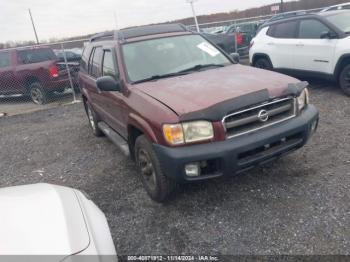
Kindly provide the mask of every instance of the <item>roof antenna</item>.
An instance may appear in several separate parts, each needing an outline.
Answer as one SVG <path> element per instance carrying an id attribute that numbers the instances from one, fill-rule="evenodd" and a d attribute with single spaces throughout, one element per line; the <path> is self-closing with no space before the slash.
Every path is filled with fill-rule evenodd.
<path id="1" fill-rule="evenodd" d="M 117 16 L 117 12 L 115 11 L 113 12 L 114 16 L 115 26 L 116 30 L 114 32 L 114 39 L 119 39 L 124 42 L 125 40 L 123 33 L 119 28 L 118 18 Z"/>
<path id="2" fill-rule="evenodd" d="M 117 14 L 115 10 L 113 13 L 114 14 L 115 26 L 116 30 L 120 30 L 118 28 L 118 23 Z"/>

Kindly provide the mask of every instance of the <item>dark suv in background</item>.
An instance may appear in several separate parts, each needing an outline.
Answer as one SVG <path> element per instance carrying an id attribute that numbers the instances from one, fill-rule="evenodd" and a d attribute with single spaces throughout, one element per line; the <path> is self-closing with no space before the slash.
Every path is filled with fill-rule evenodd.
<path id="1" fill-rule="evenodd" d="M 84 50 L 79 75 L 79 82 L 85 107 L 92 130 L 96 136 L 105 134 L 115 142 L 121 150 L 135 159 L 140 171 L 144 187 L 152 199 L 163 202 L 178 183 L 190 182 L 233 175 L 278 158 L 305 145 L 316 129 L 318 121 L 318 110 L 309 103 L 307 83 L 281 74 L 236 64 L 234 59 L 199 34 L 187 31 L 183 25 L 159 25 L 132 28 L 94 37 Z"/>
<path id="2" fill-rule="evenodd" d="M 57 57 L 51 48 L 43 47 L 34 47 L 32 48 L 5 50 L 0 50 L 0 95 L 12 95 L 16 94 L 29 95 L 32 101 L 37 104 L 43 104 L 47 103 L 49 94 L 53 92 L 63 92 L 69 85 L 68 73 L 64 64 L 57 63 Z"/>

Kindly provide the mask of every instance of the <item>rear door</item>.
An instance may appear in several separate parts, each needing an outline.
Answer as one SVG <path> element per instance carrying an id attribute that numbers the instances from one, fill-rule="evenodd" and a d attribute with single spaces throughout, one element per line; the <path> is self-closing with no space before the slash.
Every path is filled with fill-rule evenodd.
<path id="1" fill-rule="evenodd" d="M 310 71 L 331 74 L 333 69 L 332 62 L 333 58 L 338 39 L 321 39 L 321 34 L 323 33 L 333 31 L 329 27 L 320 21 L 316 19 L 302 19 L 300 23 L 298 31 L 298 40 L 294 54 L 295 60 L 295 69 L 300 70 Z"/>
<path id="2" fill-rule="evenodd" d="M 14 67 L 12 64 L 11 52 L 9 51 L 1 51 L 0 54 L 0 94 L 13 94 L 18 92 L 21 90 L 21 86 L 18 82 L 17 84 L 16 81 L 14 71 Z"/>
<path id="3" fill-rule="evenodd" d="M 268 36 L 265 40 L 265 47 L 272 63 L 274 68 L 279 69 L 294 69 L 294 54 L 296 47 L 296 36 L 298 21 L 289 21 L 276 24 L 270 26 L 266 34 Z"/>

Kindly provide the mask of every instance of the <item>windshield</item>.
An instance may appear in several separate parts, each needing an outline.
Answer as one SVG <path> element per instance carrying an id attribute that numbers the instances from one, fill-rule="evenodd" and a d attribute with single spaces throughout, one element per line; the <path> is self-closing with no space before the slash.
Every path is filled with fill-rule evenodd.
<path id="1" fill-rule="evenodd" d="M 126 69 L 129 79 L 133 82 L 135 82 L 155 76 L 160 76 L 175 73 L 200 65 L 227 65 L 232 62 L 216 48 L 202 37 L 198 35 L 185 35 L 183 36 L 179 36 L 155 39 L 132 43 L 126 44 L 122 46 Z"/>
<path id="2" fill-rule="evenodd" d="M 341 30 L 344 32 L 349 33 L 350 31 L 350 12 L 346 12 L 342 13 L 339 13 L 334 15 L 328 16 L 325 18 L 339 28 Z"/>

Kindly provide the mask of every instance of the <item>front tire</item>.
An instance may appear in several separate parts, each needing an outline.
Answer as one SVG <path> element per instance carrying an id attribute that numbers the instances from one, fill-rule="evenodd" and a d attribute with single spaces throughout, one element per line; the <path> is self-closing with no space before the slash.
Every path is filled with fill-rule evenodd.
<path id="1" fill-rule="evenodd" d="M 93 110 L 89 102 L 85 101 L 87 102 L 84 102 L 85 107 L 86 111 L 90 126 L 92 130 L 94 135 L 97 137 L 99 137 L 104 136 L 103 132 L 99 129 L 98 124 L 97 116 L 95 112 Z"/>
<path id="2" fill-rule="evenodd" d="M 253 66 L 257 68 L 268 70 L 272 70 L 273 68 L 273 67 L 271 63 L 268 58 L 263 57 L 261 58 L 259 58 L 255 61 Z"/>
<path id="3" fill-rule="evenodd" d="M 39 82 L 34 82 L 36 83 L 32 83 L 29 87 L 29 94 L 31 99 L 35 104 L 42 105 L 46 104 L 48 101 L 48 94 L 43 87 Z"/>
<path id="4" fill-rule="evenodd" d="M 141 179 L 144 187 L 151 199 L 157 202 L 161 203 L 166 201 L 173 192 L 176 187 L 176 182 L 172 179 L 166 176 L 163 172 L 161 168 L 160 163 L 152 147 L 152 145 L 147 138 L 143 134 L 136 139 L 135 148 L 135 159 L 141 175 Z"/>
<path id="5" fill-rule="evenodd" d="M 347 96 L 350 96 L 350 65 L 347 65 L 342 71 L 339 77 L 339 83 L 341 88 Z"/>

